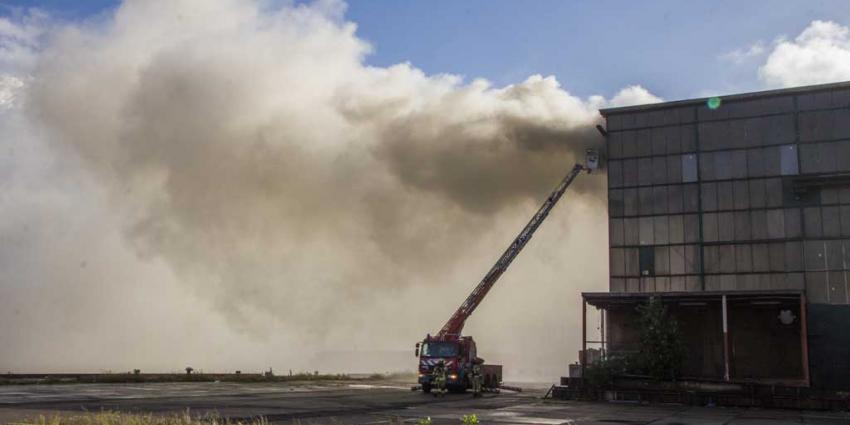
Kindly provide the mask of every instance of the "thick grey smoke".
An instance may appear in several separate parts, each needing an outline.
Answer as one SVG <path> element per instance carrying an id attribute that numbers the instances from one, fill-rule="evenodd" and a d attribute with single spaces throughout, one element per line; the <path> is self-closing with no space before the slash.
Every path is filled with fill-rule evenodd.
<path id="1" fill-rule="evenodd" d="M 553 77 L 534 76 L 504 89 L 448 75 L 428 76 L 408 63 L 380 69 L 363 64 L 371 46 L 355 35 L 356 26 L 344 20 L 344 4 L 331 1 L 308 5 L 273 7 L 254 1 L 127 1 L 99 23 L 52 26 L 32 53 L 38 59 L 15 79 L 21 100 L 3 119 L 22 121 L 11 147 L 39 146 L 33 157 L 55 159 L 36 171 L 15 159 L 4 165 L 17 178 L 11 200 L 52 193 L 56 197 L 0 213 L 5 222 L 17 218 L 36 228 L 3 228 L 4 240 L 19 239 L 27 246 L 3 244 L 3 258 L 28 261 L 5 268 L 0 292 L 41 305 L 46 319 L 20 316 L 27 306 L 16 304 L 15 331 L 4 325 L 0 339 L 12 342 L 12 350 L 0 352 L 0 367 L 70 367 L 43 355 L 24 363 L 20 357 L 41 351 L 28 344 L 27 328 L 45 333 L 43 347 L 70 345 L 93 360 L 71 362 L 71 367 L 90 368 L 99 360 L 120 369 L 122 356 L 158 369 L 180 368 L 187 361 L 205 361 L 207 369 L 276 366 L 333 368 L 339 366 L 310 364 L 310 355 L 325 350 L 407 349 L 427 332 L 438 329 L 551 189 L 586 149 L 602 142 L 593 128 L 601 105 L 656 100 L 639 86 L 626 89 L 610 102 L 598 97 L 582 100 L 564 91 Z M 604 176 L 583 177 L 467 327 L 483 347 L 502 359 L 525 364 L 525 373 L 566 365 L 577 342 L 574 310 L 580 289 L 605 289 L 607 268 Z M 132 348 L 82 349 L 96 332 L 111 342 L 149 351 L 148 357 L 131 357 Z M 49 212 L 59 223 L 35 223 L 32 214 Z M 45 323 L 81 327 L 70 335 Z M 39 295 L 61 298 L 47 304 Z M 64 262 L 74 274 L 56 268 Z"/>

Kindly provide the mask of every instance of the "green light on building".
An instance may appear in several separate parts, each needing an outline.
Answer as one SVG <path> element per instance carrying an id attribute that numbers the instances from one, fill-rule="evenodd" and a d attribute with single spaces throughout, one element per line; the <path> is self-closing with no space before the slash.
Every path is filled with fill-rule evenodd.
<path id="1" fill-rule="evenodd" d="M 707 105 L 709 109 L 715 110 L 719 108 L 721 104 L 721 99 L 718 97 L 712 97 L 707 100 Z"/>

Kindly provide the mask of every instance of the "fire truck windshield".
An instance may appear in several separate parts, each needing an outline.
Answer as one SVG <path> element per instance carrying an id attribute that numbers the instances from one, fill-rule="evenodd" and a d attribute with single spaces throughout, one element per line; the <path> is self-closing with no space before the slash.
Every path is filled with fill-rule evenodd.
<path id="1" fill-rule="evenodd" d="M 458 355 L 458 346 L 456 343 L 448 342 L 428 342 L 423 344 L 421 351 L 421 356 L 426 357 L 453 357 Z"/>

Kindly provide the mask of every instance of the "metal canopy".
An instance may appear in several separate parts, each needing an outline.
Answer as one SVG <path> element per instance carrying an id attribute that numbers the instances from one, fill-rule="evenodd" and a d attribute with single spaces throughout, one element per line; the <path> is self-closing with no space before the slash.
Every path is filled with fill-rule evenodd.
<path id="1" fill-rule="evenodd" d="M 658 298 L 665 302 L 675 303 L 693 301 L 721 301 L 724 295 L 731 301 L 740 300 L 780 300 L 797 301 L 804 292 L 801 290 L 762 290 L 760 291 L 708 291 L 690 292 L 634 293 L 588 292 L 582 293 L 583 301 L 592 306 L 599 308 L 605 308 L 612 305 L 637 304 L 653 297 Z"/>

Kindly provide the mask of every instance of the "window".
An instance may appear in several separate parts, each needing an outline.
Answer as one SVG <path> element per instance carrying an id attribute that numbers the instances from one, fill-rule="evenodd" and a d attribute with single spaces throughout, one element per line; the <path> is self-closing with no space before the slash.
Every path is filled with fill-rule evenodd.
<path id="1" fill-rule="evenodd" d="M 458 355 L 458 344 L 449 342 L 427 342 L 422 345 L 421 354 L 422 357 L 453 357 Z"/>
<path id="2" fill-rule="evenodd" d="M 653 218 L 654 236 L 654 244 L 667 244 L 669 240 L 668 216 L 657 216 Z"/>
<path id="3" fill-rule="evenodd" d="M 666 157 L 660 156 L 652 158 L 652 178 L 652 184 L 663 184 L 667 183 L 667 162 Z"/>
<path id="4" fill-rule="evenodd" d="M 611 274 L 615 276 L 623 276 L 625 273 L 625 268 L 624 249 L 617 249 L 615 248 L 610 250 L 610 260 Z"/>
<path id="5" fill-rule="evenodd" d="M 674 244 L 680 244 L 684 242 L 684 232 L 683 215 L 670 215 L 669 218 L 669 243 Z"/>
<path id="6" fill-rule="evenodd" d="M 623 186 L 623 178 L 622 161 L 609 160 L 608 165 L 608 169 L 609 187 L 614 188 Z"/>
<path id="7" fill-rule="evenodd" d="M 780 166 L 782 175 L 795 175 L 799 173 L 797 151 L 796 145 L 780 146 Z"/>
<path id="8" fill-rule="evenodd" d="M 639 241 L 640 245 L 652 245 L 654 242 L 653 217 L 640 217 L 639 220 Z"/>
<path id="9" fill-rule="evenodd" d="M 736 245 L 735 248 L 735 271 L 739 273 L 746 273 L 752 271 L 752 250 L 750 245 Z"/>
<path id="10" fill-rule="evenodd" d="M 640 276 L 655 276 L 655 251 L 654 247 L 647 246 L 645 247 L 641 247 L 639 253 L 639 258 Z"/>
<path id="11" fill-rule="evenodd" d="M 825 245 L 824 241 L 805 241 L 805 270 L 824 270 L 826 266 L 825 257 Z"/>
<path id="12" fill-rule="evenodd" d="M 682 182 L 688 183 L 689 182 L 696 182 L 698 178 L 697 169 L 697 160 L 695 154 L 688 154 L 682 156 L 682 165 L 681 169 L 682 175 Z"/>
<path id="13" fill-rule="evenodd" d="M 679 155 L 675 156 L 667 156 L 667 182 L 672 183 L 678 183 L 682 182 L 682 161 Z"/>
<path id="14" fill-rule="evenodd" d="M 681 245 L 674 245 L 669 248 L 670 264 L 670 274 L 677 275 L 684 274 L 685 268 L 685 247 Z"/>
<path id="15" fill-rule="evenodd" d="M 655 267 L 654 272 L 658 275 L 670 275 L 670 262 L 669 251 L 670 251 L 668 247 L 656 247 L 654 257 L 655 263 Z"/>

